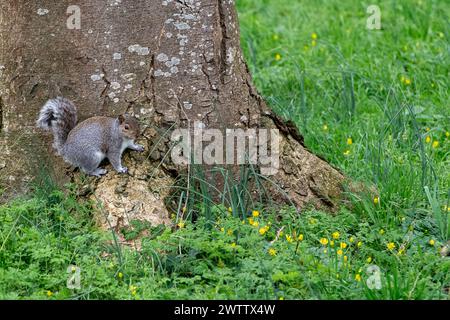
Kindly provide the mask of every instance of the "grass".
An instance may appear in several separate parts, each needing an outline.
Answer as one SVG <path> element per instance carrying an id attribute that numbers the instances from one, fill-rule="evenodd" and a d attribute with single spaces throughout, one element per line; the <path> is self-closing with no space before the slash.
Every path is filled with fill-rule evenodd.
<path id="1" fill-rule="evenodd" d="M 244 52 L 256 84 L 262 94 L 278 113 L 295 121 L 303 135 L 307 146 L 355 179 L 374 184 L 380 193 L 376 199 L 361 195 L 351 195 L 351 209 L 343 209 L 335 216 L 309 209 L 299 216 L 291 207 L 279 210 L 258 207 L 245 197 L 245 184 L 228 185 L 221 203 L 211 203 L 202 175 L 194 169 L 190 199 L 184 221 L 174 214 L 177 230 L 134 222 L 132 229 L 120 231 L 130 240 L 146 230 L 141 252 L 137 252 L 116 245 L 112 235 L 100 231 L 93 225 L 90 203 L 80 203 L 51 187 L 51 182 L 29 199 L 19 199 L 0 209 L 0 298 L 67 299 L 449 299 L 450 260 L 438 254 L 449 239 L 450 176 L 449 45 L 449 10 L 445 1 L 378 1 L 382 15 L 382 30 L 366 30 L 367 3 L 351 0 L 288 1 L 240 0 L 238 4 Z M 81 289 L 68 289 L 66 283 L 71 272 L 69 264 L 81 268 Z M 186 190 L 180 192 L 174 212 L 182 212 Z"/>

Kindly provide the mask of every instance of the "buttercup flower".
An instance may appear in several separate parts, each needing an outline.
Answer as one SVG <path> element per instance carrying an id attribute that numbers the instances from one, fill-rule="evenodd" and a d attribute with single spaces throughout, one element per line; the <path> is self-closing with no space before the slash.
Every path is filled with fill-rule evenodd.
<path id="1" fill-rule="evenodd" d="M 281 56 L 278 52 L 275 56 L 275 60 L 278 61 L 280 61 L 282 57 Z"/>
<path id="2" fill-rule="evenodd" d="M 429 242 L 430 245 L 433 246 L 435 245 L 435 241 L 432 239 L 430 239 Z"/>
<path id="3" fill-rule="evenodd" d="M 325 238 L 321 238 L 320 241 L 321 244 L 325 246 L 326 245 L 327 245 L 329 241 L 327 241 L 329 240 Z"/>
<path id="4" fill-rule="evenodd" d="M 342 255 L 343 254 L 343 250 L 342 249 L 338 249 L 340 250 L 336 250 L 338 251 L 336 252 L 338 255 Z"/>
<path id="5" fill-rule="evenodd" d="M 387 249 L 391 251 L 395 248 L 395 244 L 393 242 L 389 242 L 387 245 Z"/>
<path id="6" fill-rule="evenodd" d="M 259 217 L 260 214 L 259 211 L 255 210 L 253 211 L 252 212 L 252 216 L 255 217 Z"/>
<path id="7" fill-rule="evenodd" d="M 373 201 L 376 206 L 379 202 L 379 197 L 377 196 L 375 197 L 374 197 Z"/>
<path id="8" fill-rule="evenodd" d="M 303 233 L 302 235 L 301 233 L 298 237 L 299 242 L 300 241 L 303 241 L 304 237 Z"/>
<path id="9" fill-rule="evenodd" d="M 358 282 L 362 281 L 361 280 L 361 275 L 360 274 L 356 274 L 355 276 L 355 280 Z"/>
<path id="10" fill-rule="evenodd" d="M 340 244 L 340 248 L 343 249 L 344 249 L 348 246 L 347 245 L 345 242 L 341 242 Z"/>
<path id="11" fill-rule="evenodd" d="M 432 146 L 433 148 L 437 148 L 439 145 L 439 141 L 435 140 L 434 142 L 433 140 Z"/>
<path id="12" fill-rule="evenodd" d="M 353 141 L 351 137 L 347 138 L 347 143 L 348 145 L 352 145 L 353 143 Z"/>
<path id="13" fill-rule="evenodd" d="M 340 235 L 341 234 L 337 231 L 335 232 L 333 232 L 332 235 L 333 239 L 339 239 Z"/>
<path id="14" fill-rule="evenodd" d="M 271 248 L 268 250 L 268 252 L 271 256 L 275 256 L 277 253 L 275 249 Z"/>

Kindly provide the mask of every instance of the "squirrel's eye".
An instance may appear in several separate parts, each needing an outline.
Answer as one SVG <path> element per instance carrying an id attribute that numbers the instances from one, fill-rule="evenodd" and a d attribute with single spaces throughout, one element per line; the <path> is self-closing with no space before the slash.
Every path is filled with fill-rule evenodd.
<path id="1" fill-rule="evenodd" d="M 124 126 L 125 130 L 129 130 L 129 125 L 126 125 Z"/>

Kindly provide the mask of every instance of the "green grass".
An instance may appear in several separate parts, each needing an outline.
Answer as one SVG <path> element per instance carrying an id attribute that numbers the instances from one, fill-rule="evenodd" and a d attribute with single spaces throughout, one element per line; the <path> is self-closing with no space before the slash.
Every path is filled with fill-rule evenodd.
<path id="1" fill-rule="evenodd" d="M 351 205 L 334 216 L 313 210 L 298 215 L 290 208 L 279 210 L 254 206 L 261 214 L 249 221 L 252 213 L 245 210 L 254 204 L 245 200 L 245 185 L 230 185 L 222 204 L 211 204 L 201 174 L 195 174 L 196 183 L 192 183 L 191 197 L 187 217 L 197 217 L 195 222 L 185 220 L 177 230 L 135 222 L 132 229 L 121 231 L 130 240 L 146 229 L 150 235 L 143 238 L 142 251 L 137 252 L 116 244 L 113 235 L 99 231 L 93 224 L 90 203 L 80 203 L 58 191 L 45 189 L 27 200 L 18 200 L 0 208 L 0 298 L 67 299 L 395 299 L 449 299 L 450 260 L 440 256 L 439 251 L 449 239 L 450 173 L 449 49 L 449 7 L 446 1 L 378 1 L 382 15 L 382 31 L 365 29 L 369 2 L 328 0 L 296 1 L 238 0 L 244 53 L 257 86 L 262 94 L 278 113 L 296 122 L 309 148 L 340 168 L 353 179 L 373 184 L 379 192 L 379 203 L 369 196 L 351 195 Z M 77 265 L 81 270 L 81 289 L 67 289 L 68 265 Z M 374 289 L 367 284 L 378 276 L 382 289 Z M 370 274 L 370 265 L 379 266 L 380 273 Z M 177 212 L 182 206 L 185 192 L 181 192 Z M 312 33 L 318 34 L 313 47 Z"/>

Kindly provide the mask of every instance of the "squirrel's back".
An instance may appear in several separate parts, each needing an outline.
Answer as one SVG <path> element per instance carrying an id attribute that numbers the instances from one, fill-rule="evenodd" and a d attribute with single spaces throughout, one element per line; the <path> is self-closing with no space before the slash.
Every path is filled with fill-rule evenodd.
<path id="1" fill-rule="evenodd" d="M 58 97 L 53 99 L 48 100 L 41 109 L 37 123 L 38 126 L 46 130 L 50 130 L 53 132 L 55 149 L 60 153 L 65 143 L 70 132 L 77 124 L 77 110 L 73 103 L 67 99 L 62 97 Z"/>

